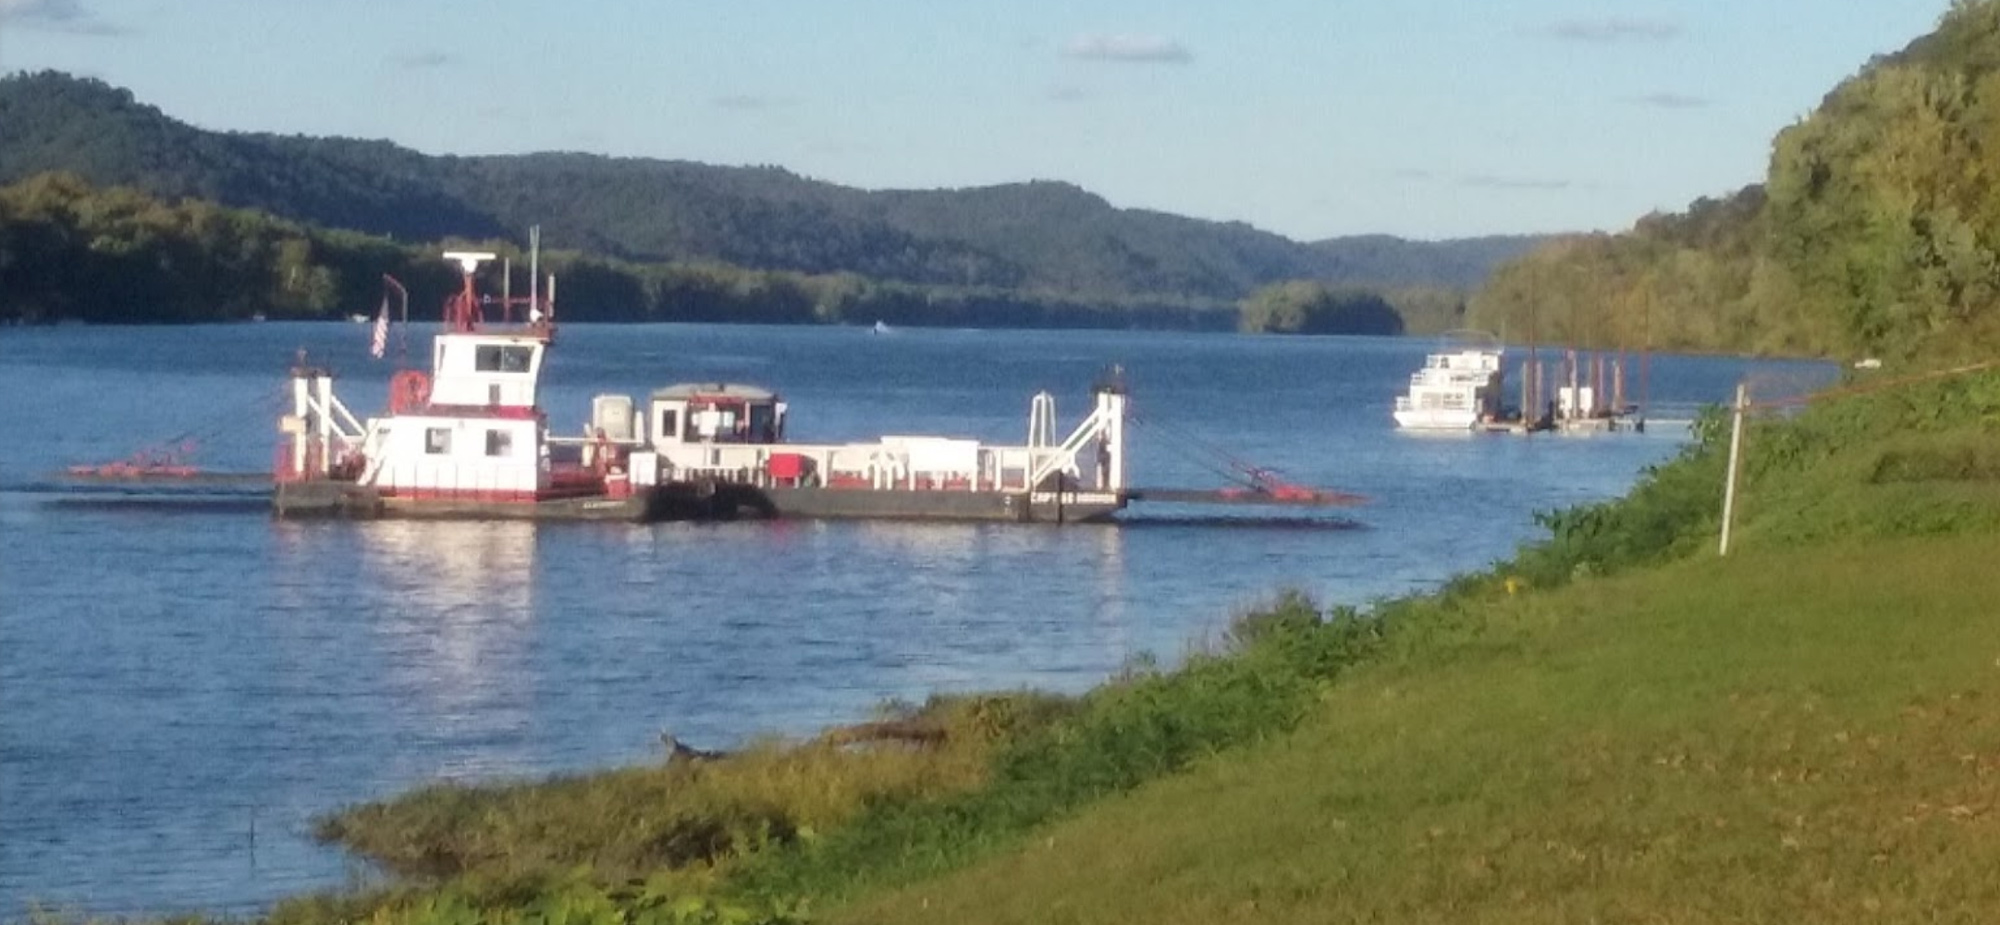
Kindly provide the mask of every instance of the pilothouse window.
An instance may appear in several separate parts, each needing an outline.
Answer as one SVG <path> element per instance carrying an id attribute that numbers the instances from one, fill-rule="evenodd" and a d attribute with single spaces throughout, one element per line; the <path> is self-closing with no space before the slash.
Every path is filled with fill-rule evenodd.
<path id="1" fill-rule="evenodd" d="M 477 346 L 475 353 L 475 370 L 482 372 L 524 373 L 529 371 L 532 363 L 534 350 L 531 346 L 486 344 Z"/>

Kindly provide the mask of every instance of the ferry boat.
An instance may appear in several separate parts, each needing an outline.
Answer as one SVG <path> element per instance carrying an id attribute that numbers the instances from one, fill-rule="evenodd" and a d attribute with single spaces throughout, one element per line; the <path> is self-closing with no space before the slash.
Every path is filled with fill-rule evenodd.
<path id="1" fill-rule="evenodd" d="M 1125 506 L 1125 389 L 1115 376 L 1095 385 L 1093 411 L 1066 436 L 1055 438 L 1053 397 L 1041 392 L 1030 403 L 1026 442 L 1008 447 L 940 436 L 885 436 L 874 442 L 806 445 L 785 442 L 788 406 L 775 391 L 742 383 L 686 383 L 659 389 L 642 399 L 609 393 L 593 398 L 587 433 L 565 437 L 552 433 L 538 394 L 544 360 L 555 339 L 554 279 L 524 300 L 483 298 L 475 289 L 475 273 L 494 253 L 445 252 L 462 270 L 463 286 L 444 307 L 444 329 L 435 336 L 429 371 L 405 370 L 392 377 L 388 412 L 361 421 L 334 395 L 332 373 L 301 358 L 290 373 L 291 412 L 281 417 L 273 507 L 280 518 L 310 516 L 570 519 L 644 521 L 752 517 L 857 518 L 1074 522 L 1103 521 Z M 484 317 L 496 305 L 503 314 L 497 321 Z"/>
<path id="2" fill-rule="evenodd" d="M 1393 415 L 1398 427 L 1420 430 L 1470 430 L 1501 417 L 1504 376 L 1502 363 L 1503 349 L 1497 338 L 1480 331 L 1449 331 L 1435 352 L 1428 354 L 1423 367 L 1411 376 L 1407 393 L 1396 398 Z"/>

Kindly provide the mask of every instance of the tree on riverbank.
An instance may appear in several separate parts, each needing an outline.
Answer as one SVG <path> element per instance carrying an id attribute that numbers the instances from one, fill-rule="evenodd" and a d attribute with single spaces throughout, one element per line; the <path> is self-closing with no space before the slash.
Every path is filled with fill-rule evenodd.
<path id="1" fill-rule="evenodd" d="M 1880 57 L 1834 89 L 1811 115 L 1776 135 L 1765 182 L 1718 198 L 1700 198 L 1681 214 L 1649 215 L 1624 234 L 1579 237 L 1551 244 L 1499 270 L 1472 304 L 1476 327 L 1537 333 L 1538 339 L 1594 347 L 1851 355 L 1974 354 L 2000 347 L 2000 178 L 1990 153 L 2000 146 L 2000 2 L 1956 0 L 1934 31 L 1896 53 Z"/>
<path id="2" fill-rule="evenodd" d="M 1336 292 L 1319 283 L 1306 280 L 1294 280 L 1261 287 L 1239 305 L 1239 330 L 1250 333 L 1398 335 L 1404 332 L 1404 320 L 1394 307 L 1380 295 L 1363 292 Z"/>

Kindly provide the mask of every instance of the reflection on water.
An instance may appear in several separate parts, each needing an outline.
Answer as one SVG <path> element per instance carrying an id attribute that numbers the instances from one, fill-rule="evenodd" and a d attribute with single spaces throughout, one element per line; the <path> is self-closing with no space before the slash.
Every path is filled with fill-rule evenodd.
<path id="1" fill-rule="evenodd" d="M 1130 656 L 1131 637 L 1129 632 L 1127 607 L 1128 591 L 1122 527 L 1093 529 L 1091 538 L 1095 540 L 1094 580 L 1090 584 L 1095 593 L 1093 608 L 1096 617 L 1095 624 L 1108 649 L 1125 654 L 1127 660 Z"/>
<path id="2" fill-rule="evenodd" d="M 432 772 L 447 777 L 487 773 L 517 773 L 530 767 L 523 740 L 532 708 L 531 652 L 535 607 L 534 556 L 537 526 L 519 522 L 382 521 L 362 525 L 357 531 L 360 548 L 359 612 L 372 616 L 370 630 L 387 685 L 404 695 L 404 723 L 417 734 L 475 744 L 477 750 L 455 750 Z"/>

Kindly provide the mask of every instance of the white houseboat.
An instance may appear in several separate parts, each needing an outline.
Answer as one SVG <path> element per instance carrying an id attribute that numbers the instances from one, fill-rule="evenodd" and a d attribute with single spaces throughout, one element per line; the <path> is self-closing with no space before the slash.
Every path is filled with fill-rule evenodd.
<path id="1" fill-rule="evenodd" d="M 1405 429 L 1466 431 L 1501 417 L 1504 384 L 1503 349 L 1497 338 L 1482 332 L 1458 331 L 1448 333 L 1436 351 L 1427 355 L 1424 366 L 1410 377 L 1407 393 L 1396 398 L 1393 415 L 1397 425 Z"/>

